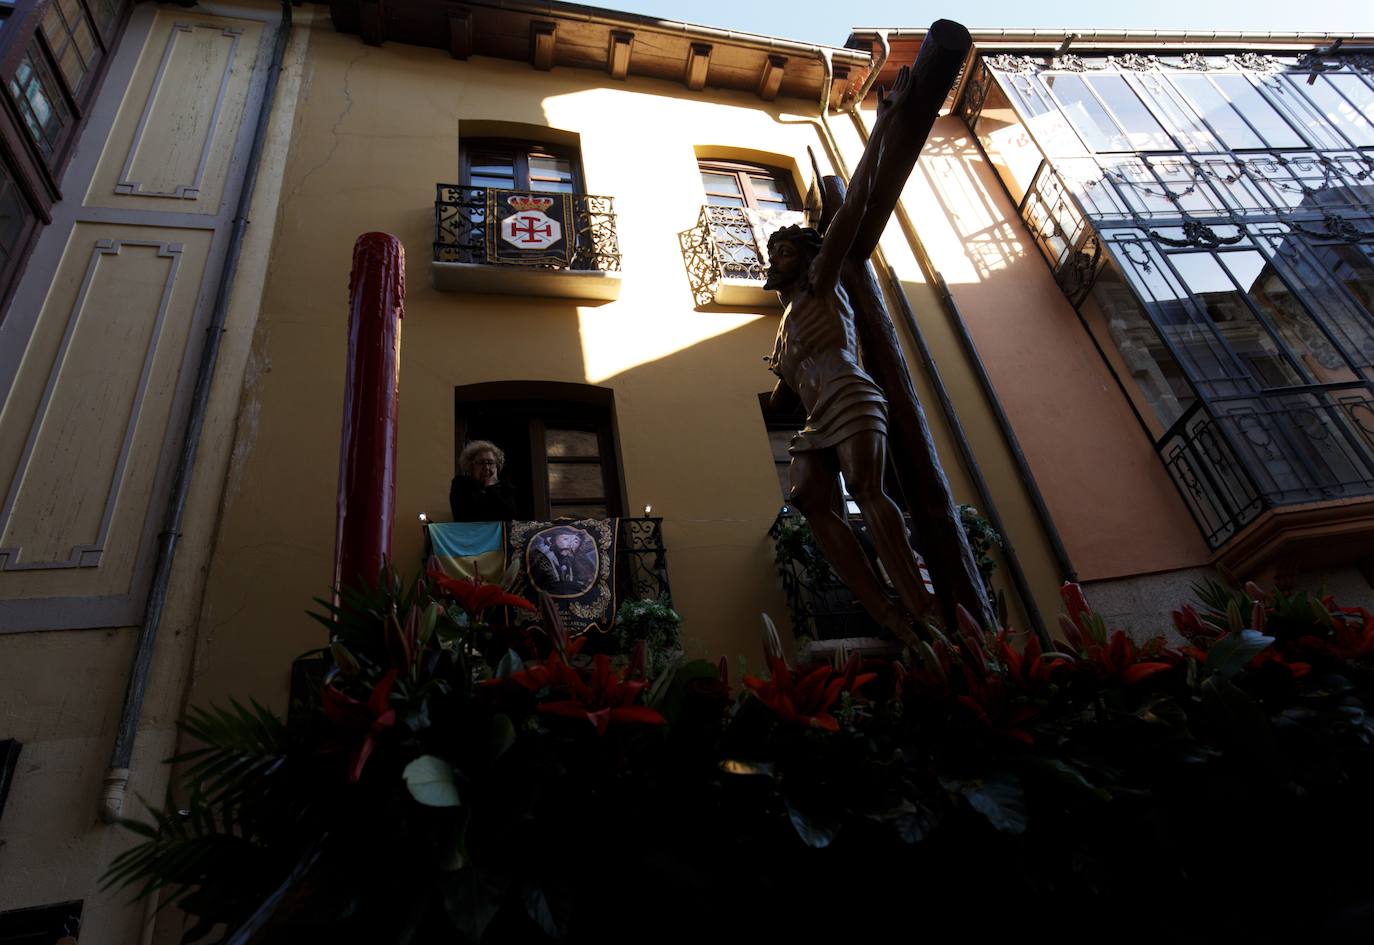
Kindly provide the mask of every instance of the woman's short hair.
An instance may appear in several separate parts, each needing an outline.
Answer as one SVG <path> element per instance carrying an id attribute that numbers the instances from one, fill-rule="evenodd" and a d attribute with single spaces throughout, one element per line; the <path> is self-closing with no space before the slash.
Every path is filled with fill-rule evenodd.
<path id="1" fill-rule="evenodd" d="M 503 451 L 491 441 L 478 439 L 470 441 L 465 445 L 459 456 L 459 470 L 463 475 L 471 476 L 476 458 L 480 452 L 491 452 L 497 462 L 498 474 L 505 466 L 505 456 Z"/>

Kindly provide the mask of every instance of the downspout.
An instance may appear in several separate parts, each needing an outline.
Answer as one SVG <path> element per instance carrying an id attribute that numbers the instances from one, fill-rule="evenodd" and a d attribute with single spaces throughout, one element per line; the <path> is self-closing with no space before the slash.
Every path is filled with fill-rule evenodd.
<path id="1" fill-rule="evenodd" d="M 159 538 L 158 556 L 111 757 L 105 776 L 99 818 L 108 825 L 121 819 L 130 773 L 132 753 L 166 599 L 199 444 L 204 428 L 210 393 L 225 328 L 230 294 L 249 221 L 248 217 L 277 86 L 292 25 L 291 0 L 282 0 L 282 10 L 239 198 L 217 286 L 205 343 L 198 366 L 190 411 L 179 454 L 172 489 Z"/>
<path id="2" fill-rule="evenodd" d="M 973 482 L 982 509 L 992 526 L 1003 538 L 1002 551 L 1015 589 L 1034 631 L 1043 644 L 1048 644 L 1050 637 L 1009 534 L 1001 518 L 989 487 L 928 345 L 893 269 L 879 246 L 875 253 L 875 264 L 886 280 L 901 309 L 903 323 L 921 358 L 923 367 L 936 393 L 942 413 L 956 445 L 961 459 Z M 891 52 L 886 30 L 877 32 L 881 47 L 881 56 L 872 69 L 860 92 L 850 104 L 848 111 L 864 141 L 869 137 L 857 108 L 873 84 Z M 820 121 L 836 166 L 847 179 L 849 170 L 840 153 L 827 119 L 830 83 L 832 78 L 829 59 L 822 50 L 822 62 L 826 72 L 825 88 L 821 102 Z M 908 233 L 920 265 L 929 273 L 934 269 L 900 202 L 896 210 Z M 934 281 L 948 313 L 954 302 L 938 273 Z M 1033 503 L 1038 496 L 1032 480 L 1027 487 L 1033 491 Z M 1059 538 L 1053 533 L 1052 544 Z M 1001 413 L 999 403 L 994 413 Z M 951 318 L 957 318 L 957 308 Z"/>

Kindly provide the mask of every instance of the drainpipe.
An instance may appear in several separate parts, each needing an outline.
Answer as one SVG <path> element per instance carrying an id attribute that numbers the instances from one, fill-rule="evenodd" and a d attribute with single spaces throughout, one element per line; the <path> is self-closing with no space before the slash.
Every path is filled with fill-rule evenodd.
<path id="1" fill-rule="evenodd" d="M 215 294 L 211 318 L 196 375 L 190 412 L 183 438 L 159 542 L 157 560 L 110 761 L 105 777 L 99 815 L 104 824 L 113 824 L 120 820 L 130 775 L 132 753 L 181 530 L 182 519 L 191 486 L 194 465 L 205 421 L 210 393 L 226 321 L 231 288 L 239 260 L 274 97 L 292 24 L 291 0 L 282 0 L 282 11 L 232 228 Z"/>
<path id="2" fill-rule="evenodd" d="M 1063 581 L 1077 581 L 1077 574 L 1017 438 L 956 303 L 942 275 L 935 266 L 904 206 L 900 202 L 896 210 L 920 267 L 930 278 L 948 318 L 973 369 L 981 391 L 993 412 L 999 431 L 1010 453 L 1020 479 L 1033 506 L 1038 521 L 1055 557 Z M 1009 543 L 1007 532 L 993 518 L 995 506 L 989 497 L 984 496 L 990 521 L 1008 543 L 1004 548 L 1013 577 L 1020 566 L 1012 567 L 1015 554 Z M 862 139 L 867 141 L 868 133 L 858 109 L 861 101 L 857 98 L 847 109 Z M 915 338 L 919 337 L 919 329 L 913 317 L 907 323 Z M 893 269 L 885 264 L 890 282 L 898 289 Z M 904 293 L 898 291 L 904 310 L 908 309 Z M 1029 598 L 1025 598 L 1029 608 L 1035 608 Z M 1019 594 L 1021 581 L 1017 581 Z"/>

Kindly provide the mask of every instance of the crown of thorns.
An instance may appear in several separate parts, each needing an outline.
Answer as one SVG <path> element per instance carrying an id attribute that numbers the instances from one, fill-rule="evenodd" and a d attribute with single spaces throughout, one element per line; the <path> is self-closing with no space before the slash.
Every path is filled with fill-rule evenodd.
<path id="1" fill-rule="evenodd" d="M 789 225 L 776 231 L 769 236 L 768 247 L 770 256 L 776 243 L 782 241 L 793 242 L 805 256 L 812 257 L 818 254 L 822 243 L 822 238 L 819 232 L 814 228 L 797 225 Z"/>

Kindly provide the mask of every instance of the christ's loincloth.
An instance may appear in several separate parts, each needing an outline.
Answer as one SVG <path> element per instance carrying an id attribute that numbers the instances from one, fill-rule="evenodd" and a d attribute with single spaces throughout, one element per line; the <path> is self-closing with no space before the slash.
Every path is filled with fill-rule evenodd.
<path id="1" fill-rule="evenodd" d="M 860 432 L 874 431 L 885 435 L 887 430 L 887 406 L 883 393 L 869 375 L 842 349 L 833 348 L 815 357 L 802 358 L 792 365 L 784 354 L 778 366 L 780 375 L 796 393 L 807 410 L 807 424 L 792 440 L 789 451 L 795 453 L 829 448 Z"/>

